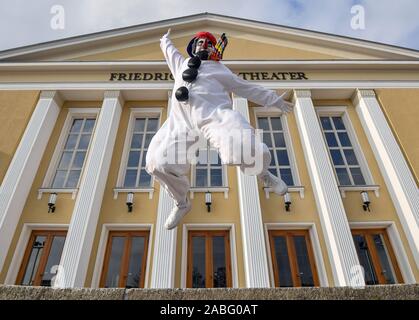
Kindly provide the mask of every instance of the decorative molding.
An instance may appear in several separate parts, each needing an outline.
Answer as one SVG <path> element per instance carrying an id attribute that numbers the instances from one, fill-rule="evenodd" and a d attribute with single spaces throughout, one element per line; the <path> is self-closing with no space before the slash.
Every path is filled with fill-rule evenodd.
<path id="1" fill-rule="evenodd" d="M 294 90 L 294 92 L 293 97 L 295 101 L 295 98 L 311 98 L 312 94 L 311 96 L 311 90 Z"/>
<path id="2" fill-rule="evenodd" d="M 346 198 L 346 192 L 356 192 L 369 191 L 373 191 L 376 197 L 379 198 L 380 194 L 379 193 L 380 186 L 378 185 L 361 185 L 357 186 L 338 186 L 339 190 L 341 194 L 342 198 Z"/>
<path id="3" fill-rule="evenodd" d="M 118 99 L 119 104 L 123 107 L 125 103 L 125 98 L 124 100 L 123 94 L 121 91 L 117 90 L 107 90 L 103 92 L 104 98 L 105 99 Z"/>
<path id="4" fill-rule="evenodd" d="M 71 189 L 67 189 L 49 188 L 39 188 L 38 190 L 38 194 L 37 199 L 40 200 L 42 199 L 42 195 L 45 193 L 69 194 L 70 192 L 72 195 L 72 199 L 73 201 L 76 197 L 78 190 L 78 188 Z"/>
<path id="5" fill-rule="evenodd" d="M 99 117 L 97 121 L 90 148 L 90 151 L 85 163 L 85 169 L 81 178 L 80 186 L 77 198 L 74 206 L 69 229 L 63 251 L 60 264 L 63 268 L 65 275 L 57 286 L 62 287 L 84 287 L 87 270 L 91 251 L 95 235 L 106 182 L 107 178 L 116 137 L 117 130 L 122 110 L 120 99 L 113 98 L 104 98 Z"/>
<path id="6" fill-rule="evenodd" d="M 115 201 L 118 197 L 119 193 L 149 193 L 149 199 L 152 199 L 154 194 L 155 190 L 154 188 L 141 188 L 143 189 L 137 188 L 115 188 L 113 189 L 114 195 L 114 196 Z"/>
<path id="7" fill-rule="evenodd" d="M 360 102 L 362 98 L 372 97 L 376 97 L 374 89 L 356 89 L 352 95 L 351 99 L 354 106 L 357 106 Z"/>
<path id="8" fill-rule="evenodd" d="M 154 83 L 121 82 L 95 81 L 90 82 L 0 82 L 0 89 L 11 90 L 78 90 L 82 91 L 91 90 L 131 90 L 135 91 L 144 90 L 159 90 L 166 91 L 173 88 L 173 82 L 161 83 L 158 82 Z M 256 83 L 268 89 L 283 89 L 292 90 L 297 87 L 303 89 L 353 89 L 359 87 L 374 89 L 375 88 L 419 88 L 419 80 L 371 80 L 367 81 L 359 80 L 304 80 L 304 82 L 296 80 L 290 81 L 257 81 Z"/>
<path id="9" fill-rule="evenodd" d="M 353 277 L 353 267 L 358 266 L 359 262 L 347 219 L 346 214 L 338 188 L 333 169 L 328 154 L 327 148 L 325 144 L 312 100 L 306 92 L 299 94 L 299 90 L 296 90 L 294 95 L 295 101 L 294 111 L 300 136 L 313 190 L 326 244 L 334 278 L 334 286 L 347 286 L 351 285 L 351 277 Z"/>
<path id="10" fill-rule="evenodd" d="M 227 199 L 228 199 L 229 187 L 191 187 L 189 191 L 190 193 L 190 199 L 194 199 L 194 194 L 197 193 L 204 193 L 208 191 L 212 193 L 224 193 L 224 198 Z"/>
<path id="11" fill-rule="evenodd" d="M 376 97 L 375 91 L 373 90 L 358 89 L 357 92 L 359 96 L 363 98 L 372 97 Z"/>
<path id="12" fill-rule="evenodd" d="M 376 97 L 368 90 L 357 90 L 354 102 L 360 120 L 371 146 L 390 195 L 414 256 L 417 267 L 419 267 L 419 190 L 412 174 L 400 148 L 395 138 Z"/>
<path id="13" fill-rule="evenodd" d="M 260 203 L 260 199 L 257 180 L 257 176 L 248 176 L 243 174 L 238 166 L 237 168 L 238 186 L 239 193 L 240 215 L 244 256 L 244 260 L 246 283 L 246 287 L 252 288 L 256 288 L 270 287 L 269 271 L 266 244 L 264 238 L 262 215 Z M 233 108 L 239 112 L 249 121 L 249 116 L 248 103 L 246 99 L 235 96 L 233 96 Z"/>
<path id="14" fill-rule="evenodd" d="M 291 193 L 299 193 L 300 199 L 304 199 L 304 193 L 305 189 L 304 186 L 289 186 L 288 188 L 288 192 Z M 263 189 L 265 194 L 265 198 L 268 199 L 270 199 L 270 193 L 273 193 L 272 188 L 268 188 L 264 187 Z"/>
<path id="15" fill-rule="evenodd" d="M 0 270 L 2 269 L 21 215 L 34 180 L 43 155 L 59 114 L 61 106 L 57 104 L 55 99 L 57 92 L 48 92 L 40 94 L 44 97 L 39 99 L 10 164 L 0 187 L 0 242 L 2 246 L 2 250 L 0 250 Z"/>
<path id="16" fill-rule="evenodd" d="M 59 106 L 62 106 L 64 102 L 64 100 L 61 95 L 58 91 L 48 90 L 50 91 L 41 91 L 40 95 L 40 99 L 54 99 L 55 103 Z"/>
<path id="17" fill-rule="evenodd" d="M 337 116 L 343 116 L 347 111 L 348 107 L 346 106 L 315 106 L 315 111 L 316 109 L 317 114 L 321 115 L 324 114 L 332 116 L 336 115 Z"/>

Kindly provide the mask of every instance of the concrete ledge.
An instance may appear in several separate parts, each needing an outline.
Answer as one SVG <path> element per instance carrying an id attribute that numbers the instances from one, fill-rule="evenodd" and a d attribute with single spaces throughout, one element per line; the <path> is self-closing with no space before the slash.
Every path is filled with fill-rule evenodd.
<path id="1" fill-rule="evenodd" d="M 64 289 L 60 289 L 45 287 L 14 286 L 6 286 L 0 285 L 0 300 L 120 300 L 124 299 L 126 289 L 92 289 L 86 288 Z"/>
<path id="2" fill-rule="evenodd" d="M 245 288 L 241 289 L 232 288 L 212 289 L 90 289 L 86 288 L 66 289 L 58 289 L 43 287 L 5 286 L 0 286 L 0 300 L 58 300 L 361 300 L 419 300 L 419 285 L 385 285 L 383 286 L 368 286 L 363 289 L 356 289 L 348 287 L 338 288 L 271 288 L 249 289 Z"/>

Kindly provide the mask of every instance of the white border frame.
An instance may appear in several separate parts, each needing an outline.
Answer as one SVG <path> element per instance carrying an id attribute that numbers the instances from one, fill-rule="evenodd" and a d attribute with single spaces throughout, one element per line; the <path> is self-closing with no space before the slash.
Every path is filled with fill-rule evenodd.
<path id="1" fill-rule="evenodd" d="M 265 223 L 264 225 L 265 239 L 266 243 L 269 266 L 270 279 L 272 288 L 275 288 L 275 282 L 273 268 L 272 255 L 270 247 L 269 230 L 307 230 L 309 234 L 315 261 L 319 279 L 320 287 L 328 287 L 329 285 L 325 264 L 323 256 L 321 249 L 319 238 L 316 226 L 314 222 L 298 222 L 292 223 L 287 222 L 285 223 Z"/>
<path id="2" fill-rule="evenodd" d="M 149 107 L 145 108 L 135 107 L 131 107 L 130 110 L 130 114 L 127 128 L 125 136 L 124 144 L 118 174 L 116 186 L 114 189 L 114 199 L 117 199 L 118 193 L 123 192 L 149 192 L 149 199 L 152 199 L 154 191 L 154 186 L 155 180 L 153 176 L 151 178 L 151 187 L 143 188 L 125 188 L 123 185 L 124 179 L 128 158 L 133 132 L 135 120 L 136 117 L 158 117 L 158 124 L 157 131 L 161 128 L 162 122 L 163 107 Z"/>
<path id="3" fill-rule="evenodd" d="M 12 260 L 9 266 L 6 277 L 4 283 L 6 285 L 16 285 L 16 281 L 25 252 L 28 245 L 28 242 L 33 231 L 42 230 L 61 230 L 68 231 L 69 224 L 54 224 L 32 223 L 25 223 L 22 228 L 13 256 Z"/>
<path id="4" fill-rule="evenodd" d="M 394 253 L 403 278 L 404 283 L 409 284 L 416 284 L 417 282 L 414 275 L 412 270 L 405 250 L 398 231 L 396 225 L 394 221 L 372 221 L 368 222 L 349 222 L 350 230 L 361 229 L 386 229 L 387 234 Z"/>
<path id="5" fill-rule="evenodd" d="M 236 231 L 234 223 L 214 224 L 207 224 L 184 224 L 182 231 L 182 244 L 181 267 L 181 277 L 180 288 L 186 288 L 187 272 L 187 261 L 188 239 L 188 231 L 199 230 L 205 231 L 218 230 L 225 230 L 229 231 L 230 241 L 230 249 L 232 280 L 232 288 L 239 288 L 238 273 L 237 255 L 236 242 Z"/>
<path id="6" fill-rule="evenodd" d="M 103 224 L 101 232 L 100 239 L 96 256 L 95 263 L 91 283 L 91 288 L 99 288 L 100 280 L 102 269 L 103 264 L 110 231 L 149 231 L 149 236 L 147 252 L 147 260 L 145 276 L 144 284 L 144 288 L 148 288 L 149 279 L 151 271 L 150 269 L 151 259 L 152 252 L 151 251 L 153 240 L 153 224 L 129 224 L 110 223 L 106 224 Z"/>
<path id="7" fill-rule="evenodd" d="M 92 139 L 96 128 L 97 121 L 101 108 L 68 108 L 68 112 L 58 140 L 56 145 L 43 181 L 41 188 L 38 189 L 38 199 L 42 199 L 42 194 L 46 192 L 67 193 L 72 193 L 72 199 L 74 199 L 78 189 L 84 170 L 84 165 L 76 188 L 64 188 L 66 189 L 58 188 L 52 188 L 52 184 L 53 178 L 58 166 L 61 154 L 62 154 L 64 146 L 70 130 L 73 119 L 79 116 L 84 117 L 96 117 L 95 125 L 92 131 Z M 86 154 L 86 159 L 87 159 L 90 149 L 91 140 Z"/>
<path id="8" fill-rule="evenodd" d="M 338 180 L 336 176 L 336 171 L 334 170 L 335 177 L 340 191 L 343 198 L 345 198 L 345 191 L 359 191 L 370 190 L 374 191 L 377 198 L 379 197 L 379 186 L 375 184 L 373 177 L 369 168 L 368 163 L 365 156 L 363 152 L 350 118 L 347 109 L 349 108 L 346 106 L 315 106 L 315 109 L 320 126 L 320 116 L 338 116 L 342 117 L 343 122 L 346 128 L 346 130 L 351 141 L 352 145 L 354 151 L 360 166 L 361 171 L 365 179 L 366 185 L 340 186 Z M 328 150 L 329 159 L 330 155 L 326 140 L 325 144 Z M 321 137 L 325 140 L 323 134 Z M 330 160 L 333 167 L 332 159 Z"/>

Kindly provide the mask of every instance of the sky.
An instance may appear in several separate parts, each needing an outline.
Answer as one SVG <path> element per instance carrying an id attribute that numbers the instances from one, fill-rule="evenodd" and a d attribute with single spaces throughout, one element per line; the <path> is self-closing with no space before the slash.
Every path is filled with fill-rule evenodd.
<path id="1" fill-rule="evenodd" d="M 0 0 L 0 51 L 17 47 L 102 31 L 205 12 L 213 13 L 323 32 L 363 39 L 419 50 L 419 0 L 246 0 L 210 0 L 206 1 L 188 0 L 26 0 Z"/>

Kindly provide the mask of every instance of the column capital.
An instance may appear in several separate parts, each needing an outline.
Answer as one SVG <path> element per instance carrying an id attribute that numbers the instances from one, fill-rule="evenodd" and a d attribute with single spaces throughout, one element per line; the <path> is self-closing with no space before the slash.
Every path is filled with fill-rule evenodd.
<path id="1" fill-rule="evenodd" d="M 358 94 L 362 97 L 375 97 L 376 95 L 374 90 L 370 89 L 358 89 L 356 90 Z"/>
<path id="2" fill-rule="evenodd" d="M 298 89 L 293 91 L 293 100 L 296 100 L 298 98 L 311 98 L 311 90 L 303 89 Z"/>
<path id="3" fill-rule="evenodd" d="M 121 91 L 117 90 L 108 90 L 104 91 L 104 99 L 118 99 L 121 106 L 123 106 L 125 101 L 125 100 Z"/>
<path id="4" fill-rule="evenodd" d="M 247 99 L 237 95 L 233 93 L 232 96 L 234 101 L 235 100 L 239 100 L 240 99 L 247 100 Z"/>
<path id="5" fill-rule="evenodd" d="M 360 99 L 367 98 L 375 98 L 376 96 L 375 91 L 371 89 L 356 89 L 353 94 L 351 98 L 352 101 L 355 106 L 359 104 Z"/>

